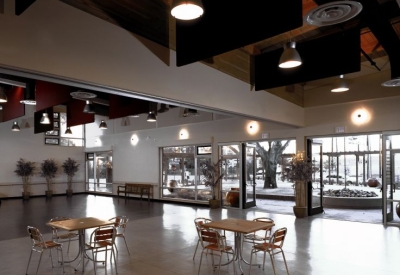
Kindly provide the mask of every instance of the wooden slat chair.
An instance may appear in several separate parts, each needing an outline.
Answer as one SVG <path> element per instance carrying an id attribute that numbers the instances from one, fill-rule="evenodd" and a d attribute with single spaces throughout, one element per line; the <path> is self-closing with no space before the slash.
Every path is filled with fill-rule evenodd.
<path id="1" fill-rule="evenodd" d="M 254 245 L 251 251 L 250 263 L 249 274 L 251 274 L 252 261 L 253 255 L 254 254 L 258 252 L 262 252 L 264 253 L 263 258 L 263 269 L 264 271 L 266 254 L 267 252 L 270 256 L 271 261 L 273 270 L 275 275 L 276 275 L 276 272 L 274 260 L 275 255 L 279 254 L 280 253 L 282 254 L 287 273 L 289 275 L 289 272 L 285 256 L 283 249 L 282 249 L 287 232 L 287 228 L 283 227 L 284 228 L 277 229 L 273 234 L 270 239 L 263 243 Z"/>
<path id="2" fill-rule="evenodd" d="M 109 221 L 113 221 L 115 222 L 114 226 L 116 227 L 117 231 L 116 238 L 121 237 L 119 238 L 123 238 L 129 255 L 130 255 L 130 253 L 125 237 L 125 232 L 127 224 L 129 220 L 126 216 L 117 216 L 110 219 L 109 220 Z M 117 253 L 118 255 L 118 248 L 115 246 Z"/>
<path id="3" fill-rule="evenodd" d="M 61 263 L 63 269 L 63 273 L 65 273 L 64 268 L 64 263 L 62 249 L 62 244 L 54 241 L 53 240 L 49 241 L 44 240 L 42 235 L 38 229 L 34 227 L 28 225 L 27 230 L 31 240 L 32 244 L 31 250 L 27 266 L 26 273 L 27 275 L 33 251 L 40 253 L 40 256 L 36 272 L 37 275 L 39 273 L 38 272 L 42 256 L 44 251 L 46 250 L 50 250 L 50 256 L 53 269 L 54 268 L 52 256 L 51 252 L 53 248 L 59 251 L 60 251 L 61 259 L 61 261 L 57 260 Z"/>
<path id="4" fill-rule="evenodd" d="M 203 257 L 203 255 L 211 254 L 212 262 L 213 267 L 216 268 L 214 261 L 214 256 L 218 256 L 219 258 L 218 270 L 218 274 L 220 274 L 221 262 L 223 253 L 227 254 L 229 260 L 229 254 L 234 255 L 234 250 L 232 246 L 228 246 L 226 242 L 226 238 L 222 237 L 218 231 L 211 229 L 201 229 L 200 232 L 200 240 L 202 244 L 203 249 L 202 249 L 200 261 L 199 266 L 198 274 L 200 274 L 201 265 Z M 234 274 L 236 274 L 236 270 L 235 266 L 234 261 L 232 261 L 234 270 Z"/>
<path id="5" fill-rule="evenodd" d="M 243 242 L 251 243 L 253 245 L 259 244 L 264 242 L 270 239 L 272 232 L 272 226 L 271 228 L 264 230 L 260 230 L 252 233 L 246 234 L 243 237 Z M 274 223 L 273 219 L 266 217 L 261 217 L 253 219 L 253 221 L 260 222 L 268 223 L 270 224 L 274 224 Z"/>
<path id="6" fill-rule="evenodd" d="M 116 256 L 114 251 L 115 243 L 115 239 L 117 232 L 116 228 L 113 226 L 105 226 L 98 228 L 93 231 L 90 237 L 90 242 L 85 245 L 86 246 L 85 251 L 92 251 L 92 259 L 94 266 L 94 272 L 96 275 L 96 264 L 98 262 L 98 253 L 105 253 L 104 261 L 100 261 L 101 262 L 105 263 L 105 268 L 107 271 L 107 256 L 109 251 L 111 253 L 110 258 L 110 263 L 113 257 L 114 259 L 115 270 L 118 274 L 117 267 Z"/>
<path id="7" fill-rule="evenodd" d="M 203 224 L 211 222 L 212 220 L 207 218 L 199 217 L 194 219 L 194 222 L 198 236 L 198 238 L 195 250 L 193 257 L 193 261 L 194 260 L 198 249 L 199 244 L 202 245 L 200 233 L 203 228 Z"/>
<path id="8" fill-rule="evenodd" d="M 78 232 L 74 231 L 63 231 L 57 228 L 53 227 L 52 228 L 52 239 L 61 243 L 64 242 L 68 242 L 67 255 L 69 252 L 70 246 L 70 242 L 73 241 L 77 241 L 79 240 L 79 236 Z M 49 223 L 50 222 L 66 220 L 70 220 L 72 218 L 66 217 L 57 217 L 50 219 Z"/>

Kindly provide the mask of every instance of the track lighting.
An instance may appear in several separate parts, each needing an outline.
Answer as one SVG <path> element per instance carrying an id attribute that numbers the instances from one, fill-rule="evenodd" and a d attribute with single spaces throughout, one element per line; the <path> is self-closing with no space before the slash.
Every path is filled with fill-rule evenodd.
<path id="1" fill-rule="evenodd" d="M 42 117 L 40 121 L 41 124 L 50 124 L 51 122 L 49 117 L 47 113 L 48 112 L 46 112 L 42 114 Z"/>
<path id="2" fill-rule="evenodd" d="M 147 118 L 147 121 L 150 122 L 156 122 L 157 120 L 156 116 L 153 112 L 149 112 L 149 114 Z"/>
<path id="3" fill-rule="evenodd" d="M 284 50 L 280 58 L 279 63 L 279 67 L 282 68 L 291 68 L 296 67 L 301 65 L 302 63 L 301 57 L 296 49 L 296 42 L 288 42 L 284 44 Z"/>
<path id="4" fill-rule="evenodd" d="M 339 79 L 336 80 L 334 84 L 332 90 L 331 88 L 331 92 L 344 92 L 349 90 L 349 88 L 347 82 L 344 78 L 344 75 L 340 75 Z"/>
<path id="5" fill-rule="evenodd" d="M 101 122 L 99 126 L 100 129 L 107 129 L 108 128 L 106 122 L 103 120 L 101 120 Z"/>
<path id="6" fill-rule="evenodd" d="M 178 19 L 185 20 L 190 20 L 195 19 L 199 17 L 203 14 L 204 11 L 203 6 L 201 0 L 175 0 L 172 2 L 171 11 L 171 15 L 176 18 Z"/>
<path id="7" fill-rule="evenodd" d="M 19 127 L 18 122 L 14 121 L 16 122 L 13 122 L 13 124 L 11 130 L 14 131 L 20 131 L 20 125 Z"/>

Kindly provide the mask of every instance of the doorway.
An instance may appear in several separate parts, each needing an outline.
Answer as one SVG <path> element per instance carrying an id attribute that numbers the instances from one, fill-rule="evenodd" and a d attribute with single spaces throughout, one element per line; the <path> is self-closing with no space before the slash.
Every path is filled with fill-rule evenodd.
<path id="1" fill-rule="evenodd" d="M 91 192 L 112 193 L 113 171 L 112 151 L 105 152 L 86 153 L 86 191 Z"/>

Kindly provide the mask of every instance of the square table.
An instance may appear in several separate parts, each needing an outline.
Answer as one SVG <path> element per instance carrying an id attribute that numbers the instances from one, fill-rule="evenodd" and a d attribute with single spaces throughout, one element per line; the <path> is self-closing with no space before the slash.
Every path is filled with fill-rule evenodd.
<path id="1" fill-rule="evenodd" d="M 235 250 L 235 255 L 232 261 L 237 261 L 240 269 L 243 275 L 243 270 L 241 265 L 241 261 L 245 262 L 246 264 L 250 264 L 244 260 L 242 256 L 242 235 L 258 231 L 259 230 L 265 230 L 271 228 L 275 225 L 274 223 L 258 222 L 250 220 L 240 219 L 222 219 L 224 220 L 213 221 L 208 223 L 204 223 L 202 226 L 206 228 L 210 228 L 223 230 L 230 231 L 235 233 L 235 238 L 234 242 Z"/>
<path id="2" fill-rule="evenodd" d="M 79 234 L 79 250 L 78 257 L 80 254 L 80 261 L 75 269 L 76 271 L 79 264 L 82 264 L 82 272 L 84 272 L 84 265 L 85 243 L 85 229 L 93 228 L 110 225 L 114 225 L 116 223 L 108 220 L 104 220 L 92 217 L 87 217 L 83 218 L 79 218 L 59 221 L 50 222 L 46 223 L 46 225 L 57 228 L 63 229 L 69 231 L 74 231 L 78 230 Z"/>

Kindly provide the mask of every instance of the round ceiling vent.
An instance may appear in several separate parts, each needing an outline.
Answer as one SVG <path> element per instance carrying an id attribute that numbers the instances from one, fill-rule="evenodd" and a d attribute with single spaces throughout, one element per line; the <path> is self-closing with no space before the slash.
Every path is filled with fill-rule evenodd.
<path id="1" fill-rule="evenodd" d="M 387 87 L 400 87 L 400 77 L 396 78 L 395 78 L 387 81 L 381 84 L 382 86 Z"/>
<path id="2" fill-rule="evenodd" d="M 344 22 L 354 17 L 360 13 L 362 9 L 362 4 L 358 2 L 352 1 L 335 1 L 337 2 L 332 2 L 319 6 L 307 13 L 304 19 L 307 24 L 315 26 L 327 26 L 336 24 Z"/>
<path id="3" fill-rule="evenodd" d="M 70 94 L 73 98 L 80 99 L 89 99 L 96 98 L 97 96 L 96 94 L 81 90 L 79 90 L 75 92 L 71 92 Z"/>

